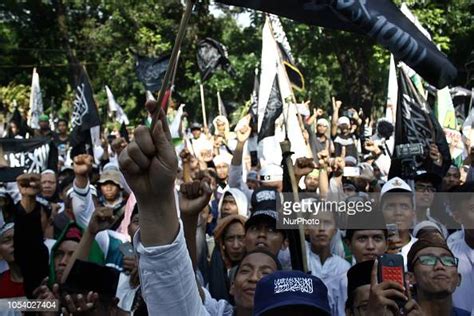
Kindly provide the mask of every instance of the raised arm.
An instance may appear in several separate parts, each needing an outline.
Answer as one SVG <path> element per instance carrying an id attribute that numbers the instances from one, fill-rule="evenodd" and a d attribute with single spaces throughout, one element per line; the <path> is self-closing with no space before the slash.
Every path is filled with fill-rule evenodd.
<path id="1" fill-rule="evenodd" d="M 127 146 L 122 152 L 119 159 L 120 167 L 136 197 L 138 205 L 140 230 L 135 235 L 134 245 L 138 254 L 142 295 L 147 305 L 150 314 L 169 315 L 207 315 L 197 288 L 191 260 L 188 255 L 184 234 L 178 219 L 176 206 L 174 189 L 178 163 L 174 147 L 171 142 L 171 135 L 166 120 L 166 116 L 155 101 L 147 101 L 146 106 L 153 117 L 153 123 L 150 129 L 143 126 L 138 127 L 134 134 L 134 141 Z"/>

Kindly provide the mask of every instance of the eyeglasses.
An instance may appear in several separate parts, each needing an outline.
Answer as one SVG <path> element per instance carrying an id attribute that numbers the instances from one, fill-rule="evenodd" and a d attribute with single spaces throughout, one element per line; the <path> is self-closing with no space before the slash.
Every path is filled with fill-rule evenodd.
<path id="1" fill-rule="evenodd" d="M 432 255 L 422 255 L 417 258 L 413 263 L 414 265 L 418 260 L 422 265 L 431 266 L 435 266 L 438 261 L 439 260 L 444 266 L 449 267 L 457 267 L 458 265 L 458 258 L 450 256 L 444 256 L 440 257 Z"/>
<path id="2" fill-rule="evenodd" d="M 415 191 L 422 192 L 428 192 L 432 193 L 437 191 L 436 188 L 430 185 L 415 184 Z"/>

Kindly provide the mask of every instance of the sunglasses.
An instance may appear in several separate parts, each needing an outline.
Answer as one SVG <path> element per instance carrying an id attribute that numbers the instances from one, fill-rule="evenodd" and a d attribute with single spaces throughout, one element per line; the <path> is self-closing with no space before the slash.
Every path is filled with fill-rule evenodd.
<path id="1" fill-rule="evenodd" d="M 435 266 L 438 261 L 439 260 L 444 266 L 449 267 L 457 267 L 458 265 L 458 258 L 450 256 L 442 256 L 440 257 L 432 255 L 424 255 L 420 256 L 415 260 L 413 264 L 415 264 L 418 260 L 422 265 L 431 266 Z"/>

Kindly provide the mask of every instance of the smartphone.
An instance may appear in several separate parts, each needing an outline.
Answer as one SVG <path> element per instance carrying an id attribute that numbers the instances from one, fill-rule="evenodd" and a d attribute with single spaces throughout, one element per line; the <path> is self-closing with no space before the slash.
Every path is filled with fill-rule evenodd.
<path id="1" fill-rule="evenodd" d="M 130 242 L 126 242 L 119 245 L 119 249 L 121 253 L 122 253 L 124 257 L 129 257 L 134 256 L 134 250 L 132 245 Z"/>
<path id="2" fill-rule="evenodd" d="M 109 267 L 100 265 L 90 262 L 80 260 L 76 260 L 68 276 L 66 281 L 63 285 L 63 289 L 67 292 L 72 293 L 86 293 L 90 291 L 97 292 L 101 296 L 110 298 L 115 297 L 120 274 L 119 270 Z"/>
<path id="3" fill-rule="evenodd" d="M 343 176 L 346 177 L 359 177 L 360 175 L 360 168 L 358 167 L 344 167 L 343 172 Z"/>
<path id="4" fill-rule="evenodd" d="M 384 254 L 378 258 L 378 282 L 391 281 L 398 283 L 405 288 L 405 280 L 404 261 L 403 256 L 396 254 Z M 396 302 L 400 309 L 402 309 L 406 302 L 397 299 Z M 408 293 L 403 293 L 406 295 Z"/>

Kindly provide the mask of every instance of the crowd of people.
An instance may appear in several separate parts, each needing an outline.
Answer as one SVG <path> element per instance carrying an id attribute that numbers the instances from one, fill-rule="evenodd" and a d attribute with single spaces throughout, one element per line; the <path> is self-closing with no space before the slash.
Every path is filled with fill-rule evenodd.
<path id="1" fill-rule="evenodd" d="M 393 124 L 381 118 L 371 126 L 358 111 L 334 101 L 331 118 L 319 107 L 301 119 L 308 155 L 293 160 L 292 171 L 301 198 L 313 201 L 367 201 L 377 195 L 371 220 L 384 225 L 349 227 L 341 223 L 357 220 L 358 214 L 346 219 L 336 212 L 320 212 L 320 224 L 305 228 L 303 244 L 306 271 L 295 271 L 292 250 L 301 246 L 290 243 L 289 230 L 280 227 L 282 200 L 287 198 L 284 183 L 288 168 L 258 160 L 257 130 L 250 117 L 245 115 L 233 129 L 225 116 L 215 116 L 209 129 L 198 123 L 180 126 L 183 142 L 176 145 L 168 128 L 176 113 L 171 107 L 166 115 L 153 100 L 145 104 L 153 117 L 151 126 L 138 126 L 128 141 L 119 135 L 103 135 L 102 150 L 72 156 L 68 120 L 56 119 L 56 132 L 50 128 L 51 117 L 41 115 L 38 130 L 28 129 L 30 137 L 48 137 L 58 147 L 58 170 L 44 170 L 39 174 L 26 173 L 0 187 L 0 301 L 24 298 L 58 300 L 58 311 L 66 315 L 96 314 L 125 315 L 398 315 L 474 315 L 474 272 L 474 150 L 466 143 L 467 157 L 460 166 L 451 165 L 444 176 L 438 173 L 445 161 L 434 143 L 425 157 L 432 167 L 426 170 L 418 168 L 413 180 L 389 176 L 393 145 Z M 380 259 L 384 254 L 400 254 L 404 263 L 404 283 L 380 279 Z M 18 124 L 12 120 L 4 137 L 21 138 Z M 0 314 L 15 315 L 18 311 L 4 310 Z"/>

